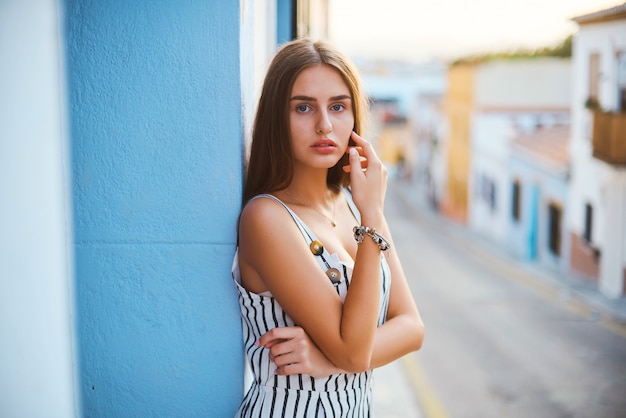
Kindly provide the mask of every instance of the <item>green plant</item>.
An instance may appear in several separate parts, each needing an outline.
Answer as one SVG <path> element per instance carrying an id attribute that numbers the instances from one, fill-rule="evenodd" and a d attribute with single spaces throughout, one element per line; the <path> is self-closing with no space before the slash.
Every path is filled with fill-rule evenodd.
<path id="1" fill-rule="evenodd" d="M 585 108 L 592 111 L 596 111 L 601 110 L 601 107 L 599 101 L 594 97 L 589 96 L 586 100 L 584 104 Z"/>

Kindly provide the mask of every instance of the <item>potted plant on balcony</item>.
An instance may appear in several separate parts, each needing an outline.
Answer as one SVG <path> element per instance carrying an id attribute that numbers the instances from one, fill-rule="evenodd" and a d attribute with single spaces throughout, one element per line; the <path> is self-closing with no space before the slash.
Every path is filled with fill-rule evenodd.
<path id="1" fill-rule="evenodd" d="M 593 112 L 602 110 L 599 102 L 597 98 L 591 96 L 586 99 L 586 100 L 584 104 L 585 108 Z"/>

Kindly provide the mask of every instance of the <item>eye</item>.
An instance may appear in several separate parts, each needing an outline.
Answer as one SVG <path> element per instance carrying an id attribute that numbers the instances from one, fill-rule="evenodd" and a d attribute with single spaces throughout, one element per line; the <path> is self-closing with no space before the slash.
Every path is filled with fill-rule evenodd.
<path id="1" fill-rule="evenodd" d="M 336 111 L 341 111 L 345 109 L 345 106 L 342 104 L 335 104 L 331 106 L 331 110 Z"/>
<path id="2" fill-rule="evenodd" d="M 296 111 L 302 113 L 307 112 L 309 109 L 310 111 L 310 106 L 307 104 L 300 104 L 295 107 Z"/>

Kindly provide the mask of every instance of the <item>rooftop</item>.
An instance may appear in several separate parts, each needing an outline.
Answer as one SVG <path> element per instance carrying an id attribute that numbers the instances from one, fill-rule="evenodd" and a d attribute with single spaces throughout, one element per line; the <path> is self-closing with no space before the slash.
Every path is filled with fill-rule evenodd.
<path id="1" fill-rule="evenodd" d="M 570 125 L 558 125 L 556 126 L 542 128 L 527 134 L 521 134 L 513 139 L 512 144 L 513 149 L 519 151 L 528 157 L 534 162 L 542 162 L 553 167 L 560 169 L 566 168 L 569 161 L 569 152 L 568 148 L 570 133 Z"/>
<path id="2" fill-rule="evenodd" d="M 621 20 L 626 19 L 626 3 L 621 5 L 580 16 L 574 17 L 570 20 L 572 20 L 579 24 L 584 24 L 604 22 L 616 20 Z"/>

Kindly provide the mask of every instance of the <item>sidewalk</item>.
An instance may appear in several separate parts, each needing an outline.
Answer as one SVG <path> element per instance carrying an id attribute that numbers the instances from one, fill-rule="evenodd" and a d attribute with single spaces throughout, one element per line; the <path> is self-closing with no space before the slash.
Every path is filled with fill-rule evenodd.
<path id="1" fill-rule="evenodd" d="M 424 418 L 425 416 L 418 403 L 414 385 L 412 383 L 401 359 L 382 367 L 374 370 L 374 416 L 377 418 Z"/>

